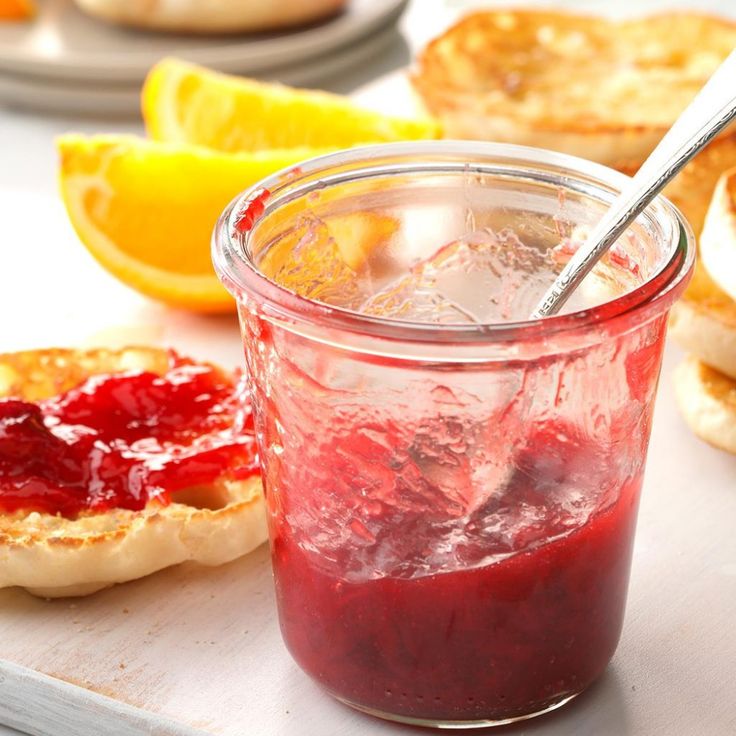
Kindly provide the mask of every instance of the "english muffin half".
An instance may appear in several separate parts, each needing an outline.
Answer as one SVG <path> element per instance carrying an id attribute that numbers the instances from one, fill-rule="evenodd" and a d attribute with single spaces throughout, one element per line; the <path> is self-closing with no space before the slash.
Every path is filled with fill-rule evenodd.
<path id="1" fill-rule="evenodd" d="M 709 444 L 732 453 L 736 453 L 736 381 L 699 361 L 690 355 L 676 370 L 675 375 L 676 398 L 683 417 L 694 433 Z"/>
<path id="2" fill-rule="evenodd" d="M 232 469 L 223 466 L 211 483 L 180 487 L 165 500 L 154 495 L 138 511 L 127 508 L 84 509 L 72 515 L 20 508 L 9 511 L 3 504 L 3 483 L 10 481 L 0 476 L 0 587 L 21 586 L 37 596 L 54 597 L 85 595 L 114 584 L 132 580 L 188 560 L 207 565 L 219 565 L 239 557 L 259 546 L 267 537 L 261 482 L 257 472 L 246 477 L 231 473 Z M 161 377 L 171 366 L 171 355 L 162 349 L 130 348 L 121 350 L 42 350 L 0 355 L 0 401 L 42 402 L 85 385 L 89 378 L 148 371 Z M 144 426 L 152 410 L 144 396 L 139 407 L 140 421 Z M 12 432 L 12 421 L 0 424 L 0 461 L 3 441 Z M 63 431 L 85 432 L 83 421 L 80 425 Z M 234 377 L 222 372 L 223 379 L 235 384 Z M 17 508 L 18 483 L 13 488 Z M 105 496 L 104 486 L 94 492 Z M 115 421 L 114 411 L 107 420 Z"/>
<path id="3" fill-rule="evenodd" d="M 502 10 L 471 13 L 427 46 L 420 55 L 412 81 L 430 113 L 439 118 L 448 137 L 502 141 L 554 149 L 618 167 L 639 166 L 720 63 L 736 45 L 736 22 L 696 13 L 670 13 L 616 23 L 599 17 L 538 10 Z"/>
<path id="4" fill-rule="evenodd" d="M 736 299 L 736 167 L 723 173 L 717 183 L 700 238 L 700 255 L 704 265 L 714 282 L 733 299 Z"/>
<path id="5" fill-rule="evenodd" d="M 696 236 L 700 236 L 706 220 L 706 216 L 711 205 L 718 181 L 725 171 L 736 168 L 736 132 L 726 136 L 717 138 L 691 160 L 664 190 L 664 194 L 680 209 L 691 225 Z M 728 213 L 730 206 L 723 190 L 714 206 L 724 216 Z M 633 174 L 636 169 L 624 173 Z M 733 192 L 733 183 L 730 190 Z"/>
<path id="6" fill-rule="evenodd" d="M 736 303 L 712 281 L 699 258 L 692 279 L 682 298 L 673 306 L 670 316 L 669 332 L 675 341 L 701 361 L 736 379 Z"/>

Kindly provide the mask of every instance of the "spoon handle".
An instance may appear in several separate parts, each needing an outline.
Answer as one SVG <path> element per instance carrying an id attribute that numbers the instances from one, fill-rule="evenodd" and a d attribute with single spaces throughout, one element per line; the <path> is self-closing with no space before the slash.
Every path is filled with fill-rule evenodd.
<path id="1" fill-rule="evenodd" d="M 623 189 L 582 245 L 571 258 L 542 298 L 532 314 L 531 320 L 556 314 L 583 279 L 631 223 L 673 177 L 709 142 L 736 117 L 736 49 L 720 66 L 694 99 L 678 118 L 634 176 Z"/>

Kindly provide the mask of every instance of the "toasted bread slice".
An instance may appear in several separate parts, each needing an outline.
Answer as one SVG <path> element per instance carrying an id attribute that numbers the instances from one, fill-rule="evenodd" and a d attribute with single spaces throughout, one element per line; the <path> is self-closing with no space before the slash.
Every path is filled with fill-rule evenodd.
<path id="1" fill-rule="evenodd" d="M 344 8 L 347 0 L 238 0 L 169 0 L 162 2 L 155 0 L 76 0 L 78 7 L 92 15 L 108 21 L 128 26 L 168 31 L 195 33 L 230 33 L 278 29 L 313 22 L 334 14 Z"/>
<path id="2" fill-rule="evenodd" d="M 736 167 L 723 173 L 717 183 L 700 238 L 700 253 L 704 266 L 715 283 L 733 299 L 736 299 Z"/>
<path id="3" fill-rule="evenodd" d="M 683 416 L 690 427 L 697 436 L 716 447 L 736 454 L 736 381 L 707 366 L 692 356 L 688 356 L 675 372 L 675 386 L 677 402 Z"/>
<path id="4" fill-rule="evenodd" d="M 531 145 L 571 153 L 615 167 L 641 163 L 724 58 L 736 45 L 736 22 L 695 13 L 671 13 L 614 23 L 599 17 L 533 10 L 502 10 L 471 13 L 427 46 L 419 57 L 413 83 L 431 113 L 439 118 L 448 137 L 483 139 Z"/>
<path id="5" fill-rule="evenodd" d="M 698 259 L 693 277 L 683 296 L 673 307 L 670 317 L 669 334 L 687 351 L 705 363 L 736 379 L 736 303 L 715 284 L 704 268 L 702 262 Z"/>
<path id="6" fill-rule="evenodd" d="M 117 583 L 132 580 L 185 561 L 194 561 L 207 565 L 219 565 L 239 557 L 260 545 L 267 537 L 260 478 L 256 477 L 243 481 L 230 481 L 224 468 L 222 479 L 210 487 L 187 489 L 174 494 L 169 506 L 151 500 L 142 511 L 116 509 L 105 512 L 84 512 L 74 519 L 38 512 L 0 513 L 0 587 L 19 586 L 38 596 L 57 597 L 85 595 Z M 14 397 L 36 402 L 76 387 L 91 376 L 138 369 L 163 374 L 169 365 L 166 351 L 150 348 L 129 348 L 121 350 L 42 350 L 0 355 L 0 397 Z"/>

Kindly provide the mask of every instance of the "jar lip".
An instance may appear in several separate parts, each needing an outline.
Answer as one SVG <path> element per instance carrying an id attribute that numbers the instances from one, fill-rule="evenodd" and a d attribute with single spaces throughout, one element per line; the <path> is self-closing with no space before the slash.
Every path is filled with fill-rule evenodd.
<path id="1" fill-rule="evenodd" d="M 316 157 L 277 172 L 247 189 L 231 202 L 220 217 L 213 232 L 212 255 L 216 270 L 226 288 L 236 297 L 244 291 L 257 297 L 269 315 L 288 321 L 334 328 L 379 338 L 425 343 L 490 343 L 543 338 L 554 334 L 588 329 L 595 325 L 610 324 L 636 312 L 643 320 L 667 309 L 685 287 L 694 263 L 694 240 L 691 228 L 677 208 L 660 194 L 643 212 L 660 226 L 671 245 L 671 254 L 647 281 L 622 296 L 588 309 L 532 320 L 483 324 L 442 324 L 382 318 L 311 300 L 287 289 L 263 275 L 248 257 L 245 248 L 252 226 L 282 204 L 286 195 L 297 196 L 308 191 L 307 186 L 322 187 L 330 170 L 339 166 L 344 176 L 352 176 L 382 159 L 398 159 L 385 165 L 387 169 L 395 168 L 402 157 L 410 159 L 429 172 L 440 164 L 431 157 L 453 156 L 471 166 L 480 158 L 523 172 L 541 166 L 567 181 L 588 179 L 600 191 L 619 190 L 631 177 L 603 165 L 570 155 L 526 146 L 488 142 L 444 140 L 379 144 L 353 148 Z M 269 195 L 267 207 L 258 207 L 249 229 L 241 234 L 237 230 L 238 219 L 265 190 Z"/>

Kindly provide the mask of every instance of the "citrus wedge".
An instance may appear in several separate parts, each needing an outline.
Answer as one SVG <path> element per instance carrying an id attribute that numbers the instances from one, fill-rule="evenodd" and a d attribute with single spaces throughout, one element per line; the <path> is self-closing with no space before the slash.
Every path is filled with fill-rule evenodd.
<path id="1" fill-rule="evenodd" d="M 324 92 L 302 90 L 221 74 L 170 57 L 158 63 L 149 73 L 142 92 L 142 110 L 148 132 L 153 139 L 196 144 L 222 151 L 232 152 L 301 146 L 344 148 L 362 143 L 437 138 L 440 134 L 439 124 L 429 119 L 405 119 L 387 116 L 361 108 L 345 97 Z"/>
<path id="2" fill-rule="evenodd" d="M 233 308 L 233 301 L 216 277 L 210 259 L 210 238 L 216 220 L 231 199 L 241 191 L 269 174 L 323 151 L 301 149 L 230 155 L 195 147 L 147 141 L 133 136 L 84 136 L 68 135 L 59 139 L 61 193 L 72 223 L 83 244 L 101 265 L 127 285 L 148 296 L 171 305 L 202 312 L 228 311 Z"/>
<path id="3" fill-rule="evenodd" d="M 0 21 L 7 20 L 26 20 L 36 15 L 36 7 L 32 0 L 0 0 Z"/>

